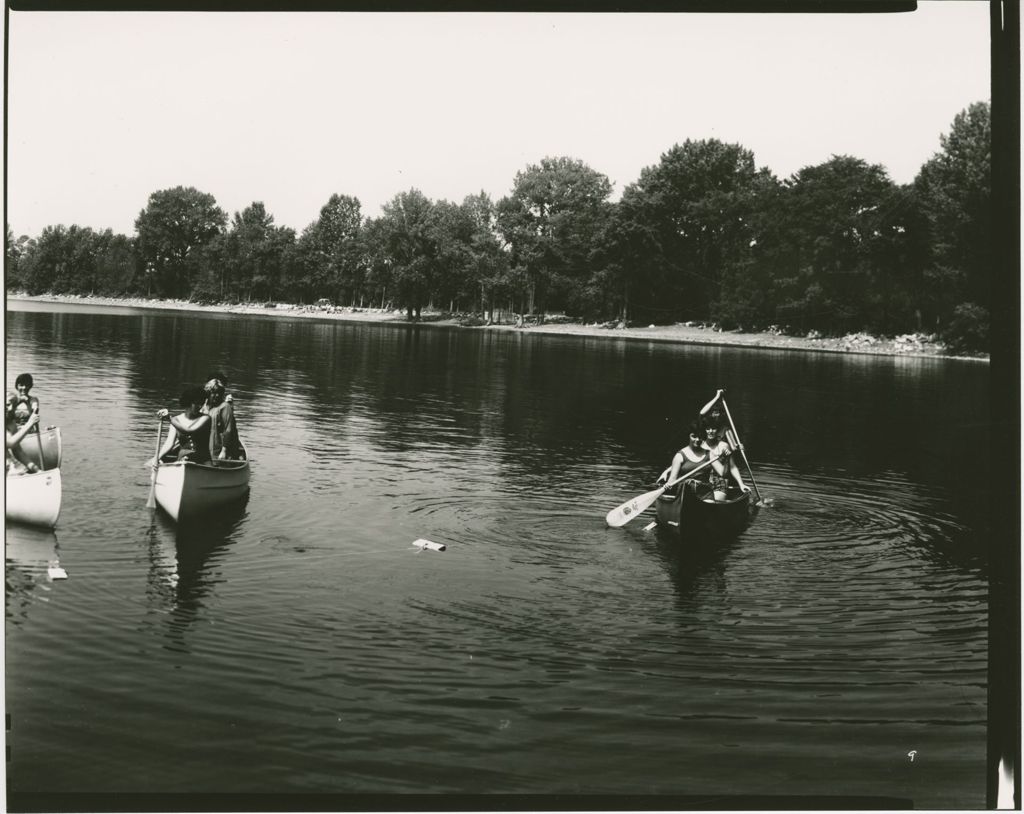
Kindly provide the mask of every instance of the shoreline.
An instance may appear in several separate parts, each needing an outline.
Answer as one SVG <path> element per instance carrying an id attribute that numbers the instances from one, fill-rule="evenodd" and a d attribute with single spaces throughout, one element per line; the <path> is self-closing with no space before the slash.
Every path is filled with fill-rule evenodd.
<path id="1" fill-rule="evenodd" d="M 99 297 L 75 295 L 31 295 L 7 292 L 6 300 L 92 306 L 181 311 L 384 324 L 415 324 L 476 330 L 510 331 L 557 336 L 574 336 L 584 338 L 643 340 L 709 346 L 939 359 L 952 359 L 989 363 L 989 355 L 961 356 L 947 354 L 943 345 L 928 335 L 909 334 L 888 338 L 859 333 L 842 337 L 792 336 L 779 333 L 730 331 L 689 323 L 658 326 L 609 327 L 605 324 L 589 324 L 561 322 L 522 326 L 508 325 L 464 325 L 456 318 L 427 314 L 417 322 L 407 321 L 404 310 L 387 310 L 376 308 L 321 307 L 309 305 L 278 304 L 273 307 L 253 304 L 239 305 L 204 305 L 182 300 Z"/>

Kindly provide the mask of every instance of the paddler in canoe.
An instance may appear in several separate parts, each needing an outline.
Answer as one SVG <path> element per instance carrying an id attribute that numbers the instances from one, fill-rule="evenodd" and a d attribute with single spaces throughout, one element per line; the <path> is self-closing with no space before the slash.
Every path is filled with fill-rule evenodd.
<path id="1" fill-rule="evenodd" d="M 720 389 L 700 411 L 698 422 L 689 427 L 689 444 L 677 452 L 670 467 L 659 476 L 657 488 L 629 500 L 607 512 L 605 522 L 610 527 L 622 527 L 657 503 L 658 509 L 658 522 L 679 530 L 682 525 L 706 527 L 716 534 L 735 534 L 746 528 L 752 516 L 749 510 L 751 489 L 745 484 L 734 459 L 736 451 L 741 456 L 750 478 L 757 501 L 754 508 L 772 503 L 762 499 L 743 447 Z M 665 493 L 679 482 L 686 484 L 709 471 L 713 470 L 710 485 L 699 483 L 673 496 Z M 731 500 L 728 494 L 730 476 L 736 483 L 741 494 Z M 690 507 L 687 513 L 682 512 L 685 504 Z"/>
<path id="2" fill-rule="evenodd" d="M 39 413 L 40 405 L 38 398 L 29 394 L 35 381 L 30 373 L 20 373 L 15 381 L 15 417 L 19 426 L 25 423 L 32 412 Z"/>
<path id="3" fill-rule="evenodd" d="M 13 411 L 12 400 L 8 400 L 5 425 L 6 451 L 5 472 L 9 475 L 17 475 L 36 472 L 38 468 L 33 462 L 20 460 L 17 453 L 20 449 L 21 441 L 38 425 L 39 419 L 38 411 L 32 410 L 19 427 Z"/>
<path id="4" fill-rule="evenodd" d="M 20 464 L 19 471 L 35 472 L 38 467 L 22 449 L 21 442 L 30 432 L 38 433 L 39 413 L 39 399 L 29 394 L 33 384 L 33 377 L 28 373 L 20 373 L 15 380 L 15 391 L 8 393 L 5 414 L 5 424 L 7 443 L 7 470 L 11 470 L 11 459 Z M 35 416 L 34 420 L 30 421 L 31 416 Z"/>
<path id="5" fill-rule="evenodd" d="M 705 501 L 726 502 L 730 475 L 743 492 L 749 491 L 732 453 L 741 447 L 734 448 L 728 438 L 726 417 L 722 414 L 717 397 L 715 401 L 704 409 L 708 410 L 703 418 L 695 421 L 689 427 L 689 443 L 675 454 L 670 468 L 659 477 L 657 483 L 671 483 L 711 460 L 711 472 L 706 467 L 694 487 Z"/>
<path id="6" fill-rule="evenodd" d="M 709 460 L 709 451 L 703 446 L 704 438 L 699 421 L 695 421 L 690 424 L 688 432 L 689 443 L 675 453 L 670 466 L 657 480 L 658 484 L 675 481 L 681 476 L 686 475 Z M 675 494 L 681 486 L 677 484 L 669 488 L 668 493 Z M 702 485 L 707 485 L 707 478 L 703 477 L 696 480 L 702 481 Z M 706 467 L 702 475 L 707 473 Z M 706 490 L 709 494 L 711 489 Z"/>
<path id="7" fill-rule="evenodd" d="M 177 460 L 187 460 L 196 463 L 205 463 L 211 460 L 210 444 L 211 424 L 210 416 L 202 413 L 202 409 L 206 402 L 206 393 L 202 387 L 191 387 L 182 392 L 178 403 L 185 411 L 173 417 L 165 407 L 157 411 L 157 415 L 161 420 L 168 419 L 170 426 L 166 439 L 157 454 L 157 459 L 162 461 L 170 454 Z M 155 465 L 156 461 L 151 459 L 149 465 Z"/>
<path id="8" fill-rule="evenodd" d="M 239 439 L 231 395 L 226 390 L 227 380 L 225 375 L 218 371 L 208 375 L 204 388 L 206 399 L 202 411 L 211 418 L 210 445 L 210 452 L 212 460 L 245 460 L 247 456 L 244 448 Z"/>
<path id="9" fill-rule="evenodd" d="M 246 452 L 239 439 L 231 399 L 226 393 L 223 374 L 216 373 L 211 375 L 204 387 L 192 387 L 185 390 L 178 401 L 185 411 L 173 418 L 167 409 L 158 410 L 157 416 L 170 422 L 170 430 L 157 456 L 162 462 L 169 456 L 175 460 L 187 460 L 196 463 L 215 463 L 225 460 L 246 460 Z"/>
<path id="10" fill-rule="evenodd" d="M 732 477 L 743 493 L 750 491 L 750 487 L 746 486 L 733 456 L 734 449 L 725 436 L 724 427 L 709 419 L 704 425 L 705 436 L 703 447 L 708 453 L 712 461 L 712 473 L 710 477 L 714 502 L 725 502 L 729 486 L 727 474 Z"/>

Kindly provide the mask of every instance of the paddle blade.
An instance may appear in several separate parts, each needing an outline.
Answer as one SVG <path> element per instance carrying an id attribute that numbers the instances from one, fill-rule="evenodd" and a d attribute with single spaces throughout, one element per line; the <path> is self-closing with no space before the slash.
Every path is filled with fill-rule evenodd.
<path id="1" fill-rule="evenodd" d="M 156 509 L 155 488 L 157 476 L 157 471 L 160 461 L 160 451 L 162 438 L 163 420 L 158 418 L 158 428 L 156 440 L 156 447 L 153 460 L 153 468 L 151 478 L 151 486 L 146 505 L 148 509 Z"/>
<path id="2" fill-rule="evenodd" d="M 664 493 L 666 485 L 634 498 L 608 512 L 606 519 L 607 525 L 613 527 L 621 527 L 639 515 L 656 502 L 659 497 Z"/>

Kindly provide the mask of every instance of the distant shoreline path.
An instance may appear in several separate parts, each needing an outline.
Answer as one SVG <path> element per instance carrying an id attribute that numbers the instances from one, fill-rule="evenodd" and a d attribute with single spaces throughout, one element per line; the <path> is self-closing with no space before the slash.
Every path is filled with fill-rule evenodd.
<path id="1" fill-rule="evenodd" d="M 600 324 L 556 323 L 518 327 L 512 325 L 462 326 L 457 319 L 434 318 L 428 314 L 417 324 L 458 327 L 469 330 L 513 331 L 526 333 L 616 340 L 623 339 L 774 350 L 791 350 L 906 357 L 955 359 L 988 363 L 988 355 L 967 357 L 948 355 L 941 344 L 922 334 L 910 334 L 893 338 L 875 337 L 862 333 L 836 338 L 822 337 L 818 338 L 790 336 L 767 332 L 749 333 L 682 324 L 642 327 L 610 328 Z M 183 300 L 95 297 L 71 295 L 43 295 L 7 294 L 7 300 L 93 306 L 169 310 L 350 322 L 410 324 L 402 311 L 377 309 L 319 308 L 314 306 L 279 304 L 275 307 L 252 304 L 240 305 L 203 305 Z"/>

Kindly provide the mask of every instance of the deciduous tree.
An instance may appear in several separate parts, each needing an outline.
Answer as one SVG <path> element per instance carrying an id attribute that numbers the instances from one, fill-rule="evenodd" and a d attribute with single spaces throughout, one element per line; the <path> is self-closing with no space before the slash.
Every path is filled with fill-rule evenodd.
<path id="1" fill-rule="evenodd" d="M 189 264 L 190 255 L 209 242 L 225 228 L 227 216 L 217 205 L 213 196 L 190 187 L 179 187 L 154 192 L 136 220 L 137 246 L 140 258 L 154 282 L 154 293 L 171 297 L 185 297 L 191 292 L 195 264 Z"/>
<path id="2" fill-rule="evenodd" d="M 527 310 L 532 313 L 570 305 L 577 302 L 592 273 L 590 258 L 593 242 L 610 213 L 608 202 L 612 188 L 608 178 L 576 158 L 548 158 L 517 173 L 511 195 L 500 200 L 497 207 L 497 228 L 511 249 L 511 264 L 524 272 L 527 282 Z"/>
<path id="3" fill-rule="evenodd" d="M 991 162 L 991 112 L 988 102 L 977 102 L 956 116 L 949 132 L 940 136 L 941 150 L 923 165 L 914 182 L 914 188 L 929 231 L 929 260 L 926 272 L 935 287 L 944 292 L 940 318 L 948 322 L 957 303 L 972 303 L 987 312 L 991 306 L 990 271 L 994 263 Z M 983 313 L 973 309 L 961 309 L 961 322 L 965 313 Z"/>

